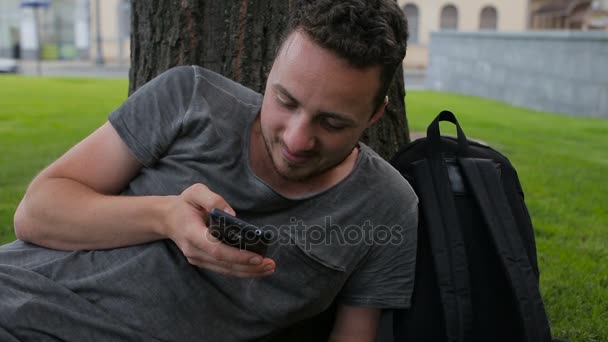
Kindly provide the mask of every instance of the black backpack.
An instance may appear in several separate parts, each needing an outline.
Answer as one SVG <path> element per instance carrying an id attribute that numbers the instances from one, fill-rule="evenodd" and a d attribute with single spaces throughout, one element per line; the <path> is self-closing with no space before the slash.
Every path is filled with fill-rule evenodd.
<path id="1" fill-rule="evenodd" d="M 417 258 L 414 289 L 410 309 L 383 312 L 378 341 L 384 342 L 395 341 L 518 341 L 551 342 L 551 332 L 539 290 L 539 274 L 532 223 L 524 201 L 524 195 L 516 172 L 507 158 L 488 146 L 467 139 L 455 116 L 450 111 L 442 111 L 429 126 L 426 137 L 404 146 L 390 162 L 410 183 L 418 195 L 420 209 Z M 439 121 L 448 121 L 457 126 L 457 138 L 440 136 Z"/>

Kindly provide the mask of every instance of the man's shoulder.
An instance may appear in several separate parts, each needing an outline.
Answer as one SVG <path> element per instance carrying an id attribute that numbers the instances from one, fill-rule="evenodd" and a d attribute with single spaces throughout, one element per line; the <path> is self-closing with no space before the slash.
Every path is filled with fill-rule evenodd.
<path id="1" fill-rule="evenodd" d="M 360 142 L 359 145 L 361 153 L 361 158 L 360 167 L 364 169 L 366 174 L 368 174 L 377 176 L 377 181 L 385 183 L 409 184 L 399 171 L 393 167 L 390 163 L 383 158 L 370 147 Z"/>
<path id="2" fill-rule="evenodd" d="M 358 172 L 368 185 L 373 186 L 378 191 L 407 197 L 416 198 L 416 196 L 408 181 L 390 163 L 384 159 L 368 146 L 360 142 L 361 159 Z"/>
<path id="3" fill-rule="evenodd" d="M 258 104 L 261 99 L 261 94 L 231 79 L 213 71 L 198 65 L 193 65 L 191 66 L 194 71 L 194 75 L 197 82 L 200 82 L 204 89 L 210 89 L 210 88 L 247 104 Z"/>

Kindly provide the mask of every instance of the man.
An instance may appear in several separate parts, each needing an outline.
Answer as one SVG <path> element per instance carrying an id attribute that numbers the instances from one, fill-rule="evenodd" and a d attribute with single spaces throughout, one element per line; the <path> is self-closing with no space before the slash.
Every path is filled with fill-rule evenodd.
<path id="1" fill-rule="evenodd" d="M 31 183 L 15 215 L 15 230 L 19 241 L 0 248 L 0 338 L 5 339 L 231 341 L 262 339 L 326 309 L 335 299 L 339 304 L 331 339 L 338 341 L 374 341 L 380 308 L 408 308 L 413 282 L 416 237 L 417 199 L 405 179 L 359 140 L 364 130 L 380 118 L 387 104 L 386 91 L 397 66 L 404 56 L 407 34 L 405 18 L 393 0 L 310 1 L 292 21 L 269 74 L 264 97 L 214 73 L 198 67 L 178 67 L 166 72 L 141 88 L 110 116 L 106 123 L 39 174 Z M 270 246 L 266 258 L 219 243 L 207 229 L 207 212 L 217 207 L 266 229 L 274 229 L 280 239 Z"/>

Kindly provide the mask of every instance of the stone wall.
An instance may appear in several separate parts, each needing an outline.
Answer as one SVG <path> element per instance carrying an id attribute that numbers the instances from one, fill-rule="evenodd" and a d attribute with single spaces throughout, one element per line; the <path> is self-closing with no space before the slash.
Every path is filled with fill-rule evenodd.
<path id="1" fill-rule="evenodd" d="M 427 76 L 427 87 L 430 89 L 474 95 L 500 100 L 516 105 L 546 111 L 576 115 L 608 118 L 608 32 L 537 31 L 516 33 L 492 32 L 436 32 L 431 35 L 430 50 L 430 60 Z"/>

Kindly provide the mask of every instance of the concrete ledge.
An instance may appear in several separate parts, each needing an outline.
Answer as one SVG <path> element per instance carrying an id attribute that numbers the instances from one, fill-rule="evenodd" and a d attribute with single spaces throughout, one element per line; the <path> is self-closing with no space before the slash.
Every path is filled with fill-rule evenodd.
<path id="1" fill-rule="evenodd" d="M 512 104 L 539 110 L 583 116 L 608 118 L 608 68 L 605 64 L 608 60 L 608 32 L 576 32 L 570 31 L 542 32 L 507 33 L 495 32 L 440 32 L 432 34 L 430 49 L 430 63 L 426 80 L 427 88 L 497 99 Z"/>
<path id="2" fill-rule="evenodd" d="M 460 38 L 471 37 L 482 39 L 482 38 L 496 40 L 504 39 L 521 40 L 562 40 L 595 41 L 608 41 L 608 31 L 571 31 L 567 30 L 555 31 L 541 31 L 511 32 L 505 32 L 477 31 L 473 32 L 453 31 L 449 31 L 431 32 L 431 42 L 434 37 L 456 37 Z"/>

